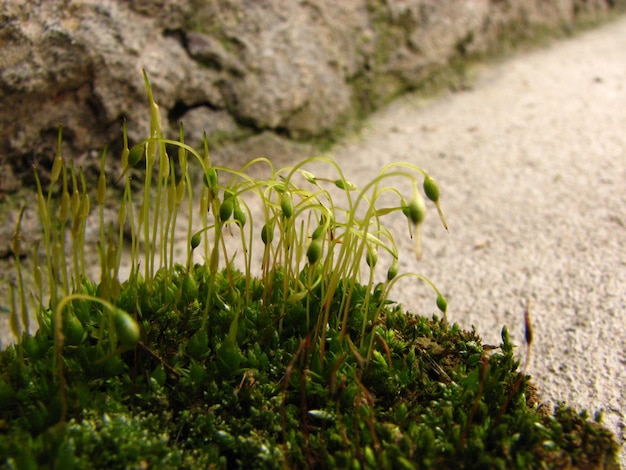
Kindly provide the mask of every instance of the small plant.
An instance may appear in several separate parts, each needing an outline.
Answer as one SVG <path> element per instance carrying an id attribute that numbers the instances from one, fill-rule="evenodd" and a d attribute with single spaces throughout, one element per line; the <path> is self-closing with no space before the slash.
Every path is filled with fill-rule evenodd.
<path id="1" fill-rule="evenodd" d="M 22 278 L 19 220 L 13 242 L 18 277 L 12 296 L 11 327 L 19 342 L 0 354 L 0 459 L 8 468 L 278 468 L 299 466 L 341 468 L 422 468 L 434 465 L 491 468 L 528 468 L 541 461 L 551 465 L 565 458 L 573 466 L 615 461 L 616 446 L 605 429 L 561 406 L 553 416 L 539 409 L 524 369 L 521 373 L 505 328 L 500 352 L 488 355 L 474 332 L 464 332 L 446 321 L 447 300 L 428 279 L 419 274 L 399 273 L 399 254 L 385 217 L 404 216 L 420 257 L 420 229 L 426 214 L 425 198 L 434 204 L 445 229 L 436 181 L 422 169 L 406 163 L 388 164 L 373 180 L 360 188 L 348 180 L 334 161 L 319 156 L 277 171 L 268 159 L 255 159 L 239 170 L 212 165 L 206 141 L 202 153 L 185 144 L 182 125 L 178 141 L 162 135 L 159 110 L 144 73 L 151 114 L 150 136 L 130 147 L 125 133 L 118 181 L 124 188 L 111 200 L 105 165 L 107 150 L 103 152 L 94 196 L 99 222 L 99 281 L 93 281 L 85 261 L 85 227 L 93 209 L 86 177 L 61 155 L 61 133 L 47 193 L 37 178 L 39 215 L 43 231 L 44 266 L 34 257 L 32 294 L 28 293 Z M 389 299 L 390 289 L 403 276 L 414 276 L 431 286 L 442 318 L 408 315 Z M 179 260 L 175 249 L 181 211 L 186 215 L 186 251 Z M 117 228 L 105 222 L 104 209 L 113 202 L 118 204 Z M 39 329 L 30 335 L 28 304 L 34 309 Z M 199 195 L 193 185 L 191 165 L 203 176 Z M 533 334 L 527 314 L 527 344 L 529 352 Z M 119 279 L 124 260 L 128 265 L 128 279 Z M 131 240 L 125 256 L 125 235 Z M 582 439 L 586 449 L 575 450 Z"/>

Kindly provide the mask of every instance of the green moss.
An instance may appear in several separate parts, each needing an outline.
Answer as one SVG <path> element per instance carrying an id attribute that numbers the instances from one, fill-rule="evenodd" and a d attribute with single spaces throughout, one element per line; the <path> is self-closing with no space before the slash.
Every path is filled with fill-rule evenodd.
<path id="1" fill-rule="evenodd" d="M 287 466 L 340 467 L 356 462 L 365 468 L 520 468 L 561 467 L 566 460 L 576 469 L 615 462 L 617 447 L 609 432 L 583 414 L 560 405 L 550 414 L 538 405 L 528 376 L 516 391 L 519 364 L 506 334 L 498 351 L 487 354 L 475 332 L 467 332 L 436 318 L 429 319 L 404 313 L 400 308 L 389 303 L 373 331 L 376 344 L 372 360 L 366 363 L 331 329 L 325 338 L 328 348 L 322 360 L 311 351 L 301 320 L 305 303 L 290 304 L 282 314 L 280 289 L 272 295 L 278 303 L 262 304 L 262 293 L 241 313 L 237 344 L 229 354 L 237 358 L 223 367 L 219 366 L 224 343 L 235 315 L 236 297 L 229 301 L 230 310 L 215 306 L 211 312 L 212 322 L 203 330 L 201 317 L 204 304 L 182 298 L 153 301 L 156 293 L 181 289 L 184 279 L 182 266 L 180 274 L 149 287 L 140 283 L 137 297 L 143 331 L 142 346 L 117 358 L 109 358 L 98 367 L 88 358 L 103 357 L 94 336 L 98 328 L 94 321 L 86 321 L 87 339 L 64 353 L 70 410 L 66 424 L 55 424 L 58 417 L 58 389 L 49 359 L 54 356 L 54 338 L 40 330 L 31 340 L 39 346 L 19 361 L 15 347 L 0 354 L 3 427 L 0 442 L 0 459 L 19 468 L 30 461 L 40 468 L 151 468 L 188 468 L 213 467 L 280 468 Z M 358 338 L 365 288 L 359 285 L 350 315 L 349 337 Z M 227 287 L 233 277 L 236 284 L 218 293 L 222 299 L 246 288 L 242 273 L 218 272 L 217 283 Z M 207 289 L 206 281 L 211 275 L 205 266 L 197 265 L 191 270 L 201 292 Z M 320 292 L 313 292 L 306 302 L 320 302 Z M 130 297 L 131 282 L 123 288 L 122 298 Z M 501 407 L 510 399 L 505 412 L 499 417 Z"/>

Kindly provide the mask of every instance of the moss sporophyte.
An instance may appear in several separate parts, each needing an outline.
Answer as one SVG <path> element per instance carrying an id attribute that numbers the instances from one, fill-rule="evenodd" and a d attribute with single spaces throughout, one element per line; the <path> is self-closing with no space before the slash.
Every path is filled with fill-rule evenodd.
<path id="1" fill-rule="evenodd" d="M 390 164 L 362 188 L 349 181 L 333 159 L 317 157 L 277 171 L 269 159 L 255 159 L 238 170 L 211 164 L 207 143 L 200 152 L 185 143 L 182 124 L 177 141 L 163 137 L 159 110 L 145 75 L 151 118 L 148 138 L 130 147 L 123 126 L 123 148 L 117 183 L 124 189 L 112 188 L 105 170 L 106 150 L 102 153 L 99 177 L 92 192 L 84 174 L 61 154 L 61 132 L 47 193 L 36 179 L 43 241 L 31 260 L 33 285 L 25 282 L 19 217 L 12 245 L 16 262 L 16 283 L 11 288 L 10 326 L 18 342 L 0 353 L 0 465 L 9 468 L 426 468 L 528 468 L 614 466 L 617 446 L 608 432 L 596 422 L 561 405 L 551 414 L 537 403 L 533 387 L 515 356 L 505 328 L 499 350 L 485 351 L 477 334 L 447 323 L 447 299 L 421 274 L 399 272 L 399 253 L 390 229 L 383 224 L 388 217 L 405 217 L 419 255 L 419 231 L 429 202 L 434 204 L 445 228 L 438 185 L 424 170 L 406 163 Z M 397 279 L 413 277 L 428 283 L 442 318 L 407 314 L 388 297 Z M 94 215 L 99 223 L 97 275 L 88 268 L 85 228 Z M 105 218 L 105 206 L 118 208 L 115 225 Z M 30 334 L 29 319 L 33 311 L 39 327 Z M 203 183 L 196 188 L 191 173 L 200 171 Z M 533 337 L 527 313 L 527 352 Z M 182 232 L 186 244 L 182 254 L 176 250 Z"/>

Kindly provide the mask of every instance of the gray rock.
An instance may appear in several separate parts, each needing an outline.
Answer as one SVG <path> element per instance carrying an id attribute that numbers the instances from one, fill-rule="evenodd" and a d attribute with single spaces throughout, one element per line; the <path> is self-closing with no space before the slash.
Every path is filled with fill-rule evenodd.
<path id="1" fill-rule="evenodd" d="M 228 52 L 222 44 L 216 39 L 206 34 L 193 31 L 189 31 L 184 34 L 185 45 L 189 54 L 193 59 L 210 68 L 214 68 L 219 71 L 226 70 L 238 76 L 243 76 L 245 72 L 245 68 L 244 64 L 240 62 L 238 58 Z"/>
<path id="2" fill-rule="evenodd" d="M 232 115 L 225 110 L 216 110 L 212 109 L 208 106 L 199 106 L 191 109 L 186 109 L 178 120 L 183 124 L 185 142 L 195 148 L 200 149 L 202 148 L 204 136 L 205 132 L 211 148 L 215 145 L 221 145 L 227 142 L 230 143 L 241 140 L 251 133 L 238 126 Z"/>
<path id="3" fill-rule="evenodd" d="M 452 0 L 313 0 L 309 1 L 259 0 L 42 0 L 26 2 L 0 0 L 0 100 L 0 168 L 10 167 L 18 179 L 30 173 L 32 164 L 47 168 L 56 148 L 57 128 L 63 126 L 65 157 L 79 158 L 82 166 L 98 164 L 91 151 L 110 141 L 114 150 L 119 148 L 121 122 L 126 117 L 131 144 L 145 137 L 149 121 L 141 69 L 148 71 L 168 135 L 177 136 L 179 120 L 189 119 L 188 131 L 198 123 L 209 135 L 219 133 L 218 141 L 240 145 L 242 137 L 269 132 L 299 140 L 326 135 L 405 90 L 416 87 L 455 56 L 485 52 L 494 47 L 505 33 L 523 34 L 537 27 L 560 28 L 571 25 L 579 16 L 600 17 L 621 1 L 543 0 L 475 0 L 460 2 Z M 20 185 L 1 184 L 1 192 L 15 191 Z"/>
<path id="4" fill-rule="evenodd" d="M 265 158 L 271 160 L 276 169 L 282 168 L 306 158 L 314 156 L 315 152 L 315 146 L 308 144 L 294 141 L 269 131 L 265 131 L 242 141 L 219 149 L 211 155 L 215 164 L 232 166 L 232 161 L 246 162 L 259 158 Z"/>

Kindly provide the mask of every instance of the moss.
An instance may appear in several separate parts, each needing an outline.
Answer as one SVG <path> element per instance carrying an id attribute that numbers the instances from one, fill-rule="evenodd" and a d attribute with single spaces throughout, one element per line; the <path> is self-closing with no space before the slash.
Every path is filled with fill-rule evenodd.
<path id="1" fill-rule="evenodd" d="M 70 399 L 68 423 L 55 426 L 58 415 L 58 390 L 49 362 L 54 353 L 53 339 L 43 331 L 38 332 L 21 363 L 14 347 L 0 354 L 3 373 L 0 389 L 3 399 L 0 459 L 15 465 L 33 462 L 40 468 L 139 468 L 147 464 L 150 468 L 233 468 L 278 468 L 300 466 L 342 468 L 348 464 L 371 468 L 507 468 L 591 468 L 603 464 L 615 468 L 616 445 L 609 432 L 582 414 L 560 405 L 550 414 L 536 406 L 530 379 L 526 376 L 520 389 L 514 390 L 519 364 L 505 335 L 500 349 L 487 355 L 476 332 L 467 332 L 438 319 L 413 316 L 390 304 L 373 332 L 378 340 L 373 359 L 366 364 L 331 332 L 327 338 L 329 348 L 321 361 L 304 347 L 307 335 L 299 326 L 300 303 L 289 306 L 280 332 L 280 309 L 263 307 L 259 300 L 242 313 L 237 345 L 229 354 L 237 356 L 236 365 L 222 368 L 219 361 L 234 313 L 214 311 L 209 329 L 203 330 L 197 313 L 204 305 L 185 301 L 153 302 L 147 297 L 170 287 L 157 284 L 140 296 L 143 343 L 135 352 L 124 353 L 114 365 L 107 360 L 97 369 L 86 358 L 100 355 L 91 327 L 86 340 L 64 354 Z M 205 267 L 194 267 L 195 279 L 209 279 Z M 355 303 L 353 311 L 355 327 L 362 313 Z M 509 397 L 511 403 L 498 419 L 499 410 Z M 219 272 L 220 283 L 233 273 Z M 179 275 L 171 280 L 176 288 L 183 279 Z M 358 327 L 348 333 L 357 338 Z M 237 283 L 246 282 L 239 273 Z M 208 287 L 199 282 L 200 292 Z"/>

